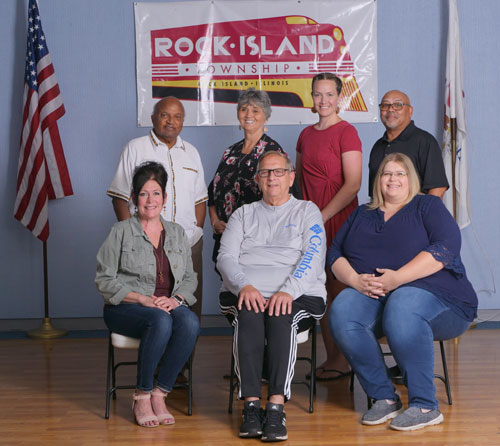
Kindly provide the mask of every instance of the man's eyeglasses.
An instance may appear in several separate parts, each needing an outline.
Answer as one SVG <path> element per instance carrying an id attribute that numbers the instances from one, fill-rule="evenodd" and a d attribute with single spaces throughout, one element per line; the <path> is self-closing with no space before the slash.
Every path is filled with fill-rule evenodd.
<path id="1" fill-rule="evenodd" d="M 400 102 L 395 102 L 393 103 L 383 103 L 379 104 L 379 106 L 380 110 L 384 111 L 388 111 L 392 106 L 393 110 L 398 111 L 402 110 L 404 106 L 410 106 L 410 104 L 408 104 Z"/>
<path id="2" fill-rule="evenodd" d="M 283 168 L 278 168 L 274 169 L 262 169 L 258 170 L 257 174 L 262 178 L 267 178 L 270 174 L 272 171 L 276 177 L 280 177 L 284 176 L 286 172 L 291 172 L 291 169 Z"/>
<path id="3" fill-rule="evenodd" d="M 408 175 L 408 173 L 403 171 L 399 171 L 393 172 L 385 171 L 380 175 L 384 178 L 392 178 L 393 176 L 399 179 L 400 179 Z"/>

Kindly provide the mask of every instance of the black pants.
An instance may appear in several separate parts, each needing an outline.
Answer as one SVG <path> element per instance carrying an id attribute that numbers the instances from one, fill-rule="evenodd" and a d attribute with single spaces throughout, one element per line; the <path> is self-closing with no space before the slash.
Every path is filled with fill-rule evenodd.
<path id="1" fill-rule="evenodd" d="M 325 309 L 324 298 L 304 295 L 293 301 L 292 306 L 292 313 L 288 315 L 270 316 L 265 312 L 256 313 L 243 307 L 239 312 L 237 308 L 238 297 L 229 292 L 222 292 L 219 297 L 221 311 L 234 327 L 233 352 L 235 359 L 235 370 L 240 382 L 239 397 L 261 397 L 261 381 L 263 374 L 264 356 L 266 360 L 269 384 L 269 395 L 284 395 L 288 401 L 291 394 L 291 385 L 297 353 L 297 346 L 296 337 L 297 333 L 310 328 L 312 324 L 323 316 Z"/>

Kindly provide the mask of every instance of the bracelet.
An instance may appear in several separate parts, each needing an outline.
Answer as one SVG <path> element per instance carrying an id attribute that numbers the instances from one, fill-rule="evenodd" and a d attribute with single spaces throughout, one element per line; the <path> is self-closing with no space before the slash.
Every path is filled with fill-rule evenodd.
<path id="1" fill-rule="evenodd" d="M 218 233 L 215 228 L 215 224 L 216 224 L 218 220 L 217 220 L 211 224 L 212 228 L 214 234 L 218 234 Z"/>

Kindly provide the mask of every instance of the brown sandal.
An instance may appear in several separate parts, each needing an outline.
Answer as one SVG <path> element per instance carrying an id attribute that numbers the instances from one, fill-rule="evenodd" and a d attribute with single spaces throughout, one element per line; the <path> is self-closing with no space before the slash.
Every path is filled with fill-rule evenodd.
<path id="1" fill-rule="evenodd" d="M 150 415 L 144 416 L 139 418 L 134 414 L 135 419 L 137 424 L 142 427 L 148 428 L 152 428 L 159 427 L 159 420 L 156 415 Z M 150 393 L 144 394 L 139 394 L 134 393 L 133 396 L 132 410 L 134 411 L 135 404 L 137 400 L 141 400 L 150 399 L 151 395 Z M 144 423 L 151 422 L 149 421 L 157 422 L 158 424 L 149 425 Z"/>

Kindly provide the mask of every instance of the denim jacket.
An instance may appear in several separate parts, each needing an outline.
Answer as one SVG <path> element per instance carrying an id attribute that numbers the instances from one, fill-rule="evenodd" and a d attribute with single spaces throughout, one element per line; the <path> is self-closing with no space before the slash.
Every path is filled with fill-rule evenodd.
<path id="1" fill-rule="evenodd" d="M 156 262 L 152 244 L 145 233 L 138 217 L 134 216 L 129 219 L 116 223 L 112 228 L 109 235 L 100 248 L 97 255 L 97 269 L 95 283 L 106 304 L 118 305 L 131 292 L 136 292 L 149 296 L 153 295 L 156 284 Z M 192 267 L 191 250 L 189 242 L 182 227 L 178 224 L 161 219 L 165 232 L 164 251 L 169 261 L 174 280 L 172 295 L 179 294 L 183 297 L 188 305 L 192 305 L 197 301 L 193 294 L 197 285 L 197 279 Z"/>

